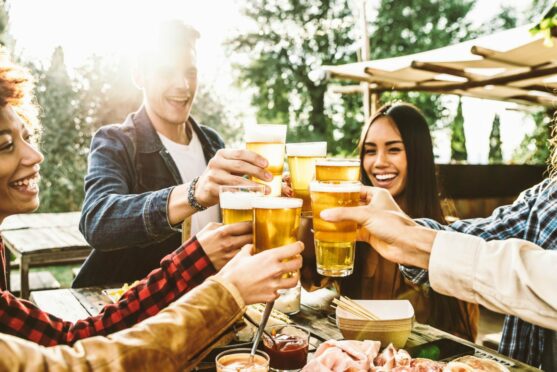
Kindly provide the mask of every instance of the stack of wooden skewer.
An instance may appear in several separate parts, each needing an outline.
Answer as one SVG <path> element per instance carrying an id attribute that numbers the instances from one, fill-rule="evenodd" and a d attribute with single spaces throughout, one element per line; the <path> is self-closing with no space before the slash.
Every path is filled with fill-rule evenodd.
<path id="1" fill-rule="evenodd" d="M 359 317 L 369 320 L 379 320 L 380 318 L 376 315 L 356 302 L 345 296 L 340 296 L 340 299 L 333 299 L 333 303 L 339 308 Z"/>

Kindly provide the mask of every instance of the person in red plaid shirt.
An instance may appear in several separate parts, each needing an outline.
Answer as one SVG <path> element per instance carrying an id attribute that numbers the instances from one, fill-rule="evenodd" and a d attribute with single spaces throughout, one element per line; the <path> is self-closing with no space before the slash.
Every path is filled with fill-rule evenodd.
<path id="1" fill-rule="evenodd" d="M 237 251 L 235 245 L 245 245 L 251 238 L 249 223 L 228 226 L 210 225 L 175 251 L 162 259 L 159 267 L 125 293 L 117 303 L 108 305 L 97 315 L 72 323 L 42 311 L 30 302 L 19 299 L 6 290 L 6 260 L 4 248 L 0 242 L 0 332 L 26 339 L 45 346 L 61 344 L 72 344 L 79 340 L 93 336 L 107 335 L 129 327 L 156 314 L 220 269 Z M 0 224 L 8 215 L 34 211 L 39 205 L 38 193 L 39 167 L 44 157 L 35 147 L 32 134 L 38 130 L 31 100 L 31 80 L 26 71 L 10 63 L 0 49 Z M 273 290 L 292 287 L 297 283 L 272 280 L 273 273 L 264 271 L 259 276 L 266 275 L 268 280 L 256 290 L 250 287 L 251 297 L 260 295 L 272 286 Z M 207 254 L 202 247 L 205 243 L 215 246 L 215 241 L 223 240 L 223 235 L 236 235 L 236 240 L 225 239 L 230 248 L 221 243 L 218 251 Z M 235 270 L 233 276 L 241 276 L 245 282 L 257 282 L 257 277 L 243 278 L 244 273 Z M 302 264 L 297 261 L 280 269 L 292 270 L 292 265 Z M 266 267 L 263 258 L 258 258 L 260 267 Z"/>

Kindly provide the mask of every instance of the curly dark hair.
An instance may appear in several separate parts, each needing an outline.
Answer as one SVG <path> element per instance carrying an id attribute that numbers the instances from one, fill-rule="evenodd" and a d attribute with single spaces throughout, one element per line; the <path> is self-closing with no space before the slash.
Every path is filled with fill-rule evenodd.
<path id="1" fill-rule="evenodd" d="M 34 103 L 33 87 L 34 88 L 33 78 L 27 69 L 15 64 L 10 60 L 8 52 L 5 48 L 0 47 L 0 107 L 4 107 L 9 104 L 14 110 L 24 121 L 33 132 L 39 132 L 38 115 L 38 108 Z"/>

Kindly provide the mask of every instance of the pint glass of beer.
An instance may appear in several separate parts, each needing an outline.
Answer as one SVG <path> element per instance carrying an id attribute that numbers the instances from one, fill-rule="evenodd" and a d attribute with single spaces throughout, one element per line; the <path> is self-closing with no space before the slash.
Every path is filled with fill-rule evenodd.
<path id="1" fill-rule="evenodd" d="M 260 183 L 268 185 L 271 189 L 271 196 L 281 196 L 282 174 L 284 165 L 285 145 L 287 125 L 260 124 L 246 127 L 245 140 L 247 149 L 256 153 L 266 158 L 269 166 L 265 169 L 273 175 L 273 180 L 270 182 L 265 182 L 252 176 L 251 180 Z"/>
<path id="2" fill-rule="evenodd" d="M 327 182 L 313 181 L 310 185 L 311 203 L 312 201 L 314 237 L 317 268 L 318 273 L 326 276 L 341 277 L 350 275 L 353 271 L 354 264 L 355 246 L 357 235 L 357 223 L 345 221 L 339 222 L 329 222 L 321 219 L 320 214 L 322 210 L 331 208 L 355 206 L 359 205 L 361 182 Z"/>
<path id="3" fill-rule="evenodd" d="M 338 159 L 325 159 L 316 161 L 316 181 L 360 181 L 360 160 Z"/>
<path id="4" fill-rule="evenodd" d="M 261 185 L 255 186 L 220 186 L 219 192 L 220 206 L 222 213 L 224 225 L 247 221 L 252 221 L 252 202 L 254 198 L 266 195 L 265 194 L 265 186 Z"/>
<path id="5" fill-rule="evenodd" d="M 308 142 L 304 143 L 292 143 L 286 144 L 286 150 L 293 192 L 294 196 L 303 200 L 302 213 L 311 213 L 311 202 L 309 194 L 309 184 L 314 179 L 315 173 L 315 161 L 326 158 L 327 146 L 327 142 Z"/>
<path id="6" fill-rule="evenodd" d="M 254 245 L 255 253 L 259 253 L 263 251 L 293 243 L 297 241 L 298 231 L 301 220 L 302 199 L 295 198 L 275 197 L 266 196 L 255 198 L 252 203 L 253 209 L 253 225 Z"/>

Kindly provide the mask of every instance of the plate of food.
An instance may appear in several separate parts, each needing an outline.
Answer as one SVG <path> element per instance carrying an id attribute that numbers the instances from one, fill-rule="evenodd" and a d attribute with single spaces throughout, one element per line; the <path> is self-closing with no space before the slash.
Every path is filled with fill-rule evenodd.
<path id="1" fill-rule="evenodd" d="M 462 356 L 449 361 L 437 361 L 432 359 L 420 357 L 414 357 L 404 349 L 396 349 L 391 343 L 381 351 L 381 342 L 369 340 L 360 341 L 352 340 L 328 340 L 319 346 L 311 359 L 301 371 L 306 372 L 325 372 L 332 371 L 338 366 L 342 365 L 344 370 L 351 370 L 377 372 L 390 371 L 404 371 L 408 372 L 417 371 L 460 372 L 476 371 L 495 372 L 510 372 L 507 367 L 493 360 L 469 355 Z"/>

